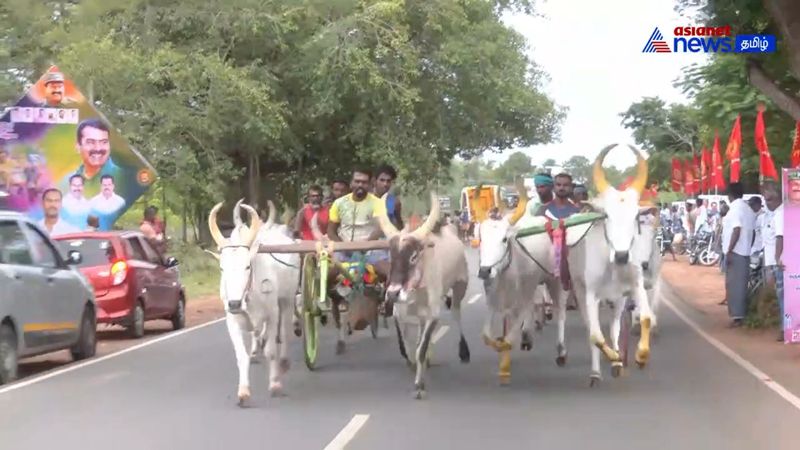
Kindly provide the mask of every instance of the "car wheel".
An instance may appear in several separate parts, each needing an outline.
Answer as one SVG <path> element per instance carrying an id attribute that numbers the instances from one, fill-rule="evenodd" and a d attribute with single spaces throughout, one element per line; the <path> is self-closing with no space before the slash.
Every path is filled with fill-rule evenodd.
<path id="1" fill-rule="evenodd" d="M 144 336 L 145 314 L 143 305 L 141 301 L 137 301 L 131 316 L 131 322 L 128 329 L 129 335 L 133 338 L 140 338 Z"/>
<path id="2" fill-rule="evenodd" d="M 185 299 L 181 296 L 177 304 L 176 309 L 171 319 L 173 330 L 177 330 L 181 329 L 185 327 Z"/>
<path id="3" fill-rule="evenodd" d="M 18 362 L 17 347 L 17 339 L 12 327 L 4 324 L 0 326 L 0 385 L 10 382 L 16 379 L 17 375 Z"/>
<path id="4" fill-rule="evenodd" d="M 93 312 L 87 307 L 82 318 L 80 332 L 79 340 L 75 347 L 71 348 L 71 353 L 74 360 L 80 360 L 90 358 L 95 355 L 96 349 L 96 323 Z"/>

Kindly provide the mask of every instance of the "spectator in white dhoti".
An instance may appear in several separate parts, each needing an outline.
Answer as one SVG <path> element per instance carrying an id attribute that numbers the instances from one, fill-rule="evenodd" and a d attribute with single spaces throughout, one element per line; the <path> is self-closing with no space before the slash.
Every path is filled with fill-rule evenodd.
<path id="1" fill-rule="evenodd" d="M 723 220 L 723 226 L 722 245 L 726 255 L 725 287 L 729 315 L 732 320 L 729 327 L 738 327 L 742 325 L 748 309 L 747 283 L 750 275 L 750 258 L 755 222 L 755 215 L 751 209 L 742 199 L 744 191 L 741 183 L 736 182 L 729 184 L 728 193 L 731 202 L 729 211 Z"/>

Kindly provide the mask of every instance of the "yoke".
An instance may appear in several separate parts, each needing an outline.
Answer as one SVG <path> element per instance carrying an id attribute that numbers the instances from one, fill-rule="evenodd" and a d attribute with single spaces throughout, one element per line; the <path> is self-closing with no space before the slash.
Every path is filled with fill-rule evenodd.
<path id="1" fill-rule="evenodd" d="M 563 221 L 564 225 L 567 228 L 594 222 L 606 218 L 605 213 L 590 212 L 573 214 Z M 560 225 L 560 220 L 550 220 L 549 225 L 547 221 L 541 225 L 536 225 L 520 229 L 516 233 L 517 237 L 526 237 L 547 232 L 550 229 L 558 229 Z"/>

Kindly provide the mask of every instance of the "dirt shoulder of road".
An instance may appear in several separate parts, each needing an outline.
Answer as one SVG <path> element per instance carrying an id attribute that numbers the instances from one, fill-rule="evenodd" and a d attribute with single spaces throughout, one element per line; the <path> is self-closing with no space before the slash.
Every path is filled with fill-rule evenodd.
<path id="1" fill-rule="evenodd" d="M 725 297 L 724 276 L 718 267 L 690 266 L 685 258 L 679 257 L 678 261 L 673 261 L 667 256 L 662 267 L 662 275 L 669 284 L 682 304 L 690 307 L 693 312 L 692 316 L 703 329 L 797 395 L 800 395 L 800 345 L 790 345 L 777 342 L 777 329 L 751 329 L 743 327 L 734 329 L 727 328 L 730 321 L 727 312 L 727 306 L 719 304 Z"/>
<path id="2" fill-rule="evenodd" d="M 167 334 L 172 331 L 170 322 L 163 320 L 145 322 L 145 336 L 140 339 L 132 339 L 127 337 L 125 328 L 118 326 L 98 325 L 97 336 L 98 341 L 96 353 L 96 357 L 104 356 Z M 223 306 L 216 295 L 207 295 L 188 300 L 186 307 L 186 328 L 202 324 L 224 316 Z M 19 379 L 62 367 L 74 361 L 67 350 L 20 360 Z"/>

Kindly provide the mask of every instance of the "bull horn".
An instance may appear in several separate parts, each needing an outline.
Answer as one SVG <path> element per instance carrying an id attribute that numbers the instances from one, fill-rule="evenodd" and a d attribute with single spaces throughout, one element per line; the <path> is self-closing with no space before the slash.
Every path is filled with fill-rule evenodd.
<path id="1" fill-rule="evenodd" d="M 219 229 L 217 222 L 217 213 L 221 208 L 224 202 L 220 202 L 213 207 L 209 215 L 208 222 L 210 232 L 213 239 L 219 248 L 224 247 L 228 243 L 226 238 L 222 234 Z"/>
<path id="2" fill-rule="evenodd" d="M 318 212 L 314 212 L 310 222 L 310 226 L 311 232 L 315 240 L 322 241 L 324 237 L 319 227 L 318 218 Z"/>
<path id="3" fill-rule="evenodd" d="M 429 214 L 424 223 L 411 234 L 415 238 L 420 241 L 426 238 L 430 234 L 439 218 L 440 211 L 440 207 L 437 194 L 433 190 L 430 194 L 431 202 L 431 209 Z"/>
<path id="4" fill-rule="evenodd" d="M 267 200 L 267 206 L 268 210 L 267 221 L 264 226 L 267 229 L 271 228 L 274 224 L 276 219 L 276 209 L 274 204 L 271 200 Z"/>
<path id="5" fill-rule="evenodd" d="M 636 156 L 637 160 L 637 169 L 635 178 L 629 187 L 635 190 L 640 194 L 643 192 L 646 186 L 648 175 L 648 169 L 647 162 L 641 154 L 641 152 L 632 146 L 630 144 L 628 147 L 633 151 Z"/>
<path id="6" fill-rule="evenodd" d="M 387 192 L 381 197 L 381 201 L 383 206 L 380 210 L 378 214 L 375 215 L 382 232 L 388 238 L 398 235 L 400 233 L 388 217 L 386 207 L 385 207 L 387 199 L 389 193 Z"/>
<path id="7" fill-rule="evenodd" d="M 233 218 L 234 226 L 236 227 L 240 227 L 243 225 L 243 221 L 241 219 L 241 206 L 244 200 L 244 198 L 242 198 L 235 204 L 233 212 Z"/>
<path id="8" fill-rule="evenodd" d="M 254 208 L 246 204 L 242 204 L 241 207 L 247 211 L 250 219 L 249 229 L 243 240 L 243 244 L 248 246 L 252 245 L 255 241 L 259 231 L 261 229 L 262 225 L 260 218 Z"/>
<path id="9" fill-rule="evenodd" d="M 518 203 L 514 212 L 509 221 L 510 225 L 515 225 L 522 217 L 525 213 L 527 209 L 528 198 L 527 194 L 527 190 L 525 186 L 524 187 L 524 182 L 521 178 L 517 178 L 515 183 L 519 198 Z"/>
<path id="10" fill-rule="evenodd" d="M 618 145 L 615 143 L 609 145 L 602 149 L 594 164 L 593 171 L 593 181 L 598 192 L 598 194 L 601 194 L 609 188 L 609 185 L 604 172 L 602 165 L 604 159 L 610 150 Z"/>

